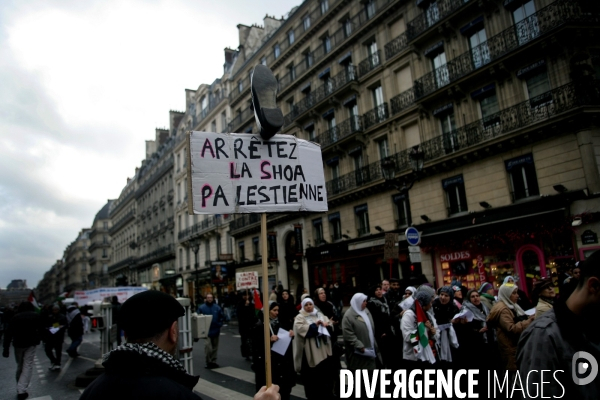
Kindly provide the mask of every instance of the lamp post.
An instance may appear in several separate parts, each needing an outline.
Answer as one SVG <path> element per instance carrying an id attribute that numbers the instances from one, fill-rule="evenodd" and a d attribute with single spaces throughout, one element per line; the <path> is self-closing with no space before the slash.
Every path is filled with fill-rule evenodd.
<path id="1" fill-rule="evenodd" d="M 395 176 L 396 174 L 396 163 L 393 157 L 386 157 L 381 163 L 382 174 L 387 183 L 403 194 L 408 195 L 408 192 L 413 186 L 416 181 L 420 180 L 421 175 L 424 165 L 425 153 L 420 149 L 420 145 L 416 145 L 411 148 L 409 155 L 411 167 L 414 174 L 413 177 L 407 185 L 407 180 L 403 181 L 402 186 L 397 185 Z M 412 224 L 412 219 L 409 212 L 407 216 L 407 222 L 410 227 Z"/>
<path id="2" fill-rule="evenodd" d="M 199 269 L 198 260 L 198 253 L 200 246 L 200 239 L 197 238 L 192 240 L 189 243 L 190 247 L 194 253 L 195 255 L 195 267 L 194 265 L 196 277 L 195 278 L 195 301 L 196 307 L 198 306 L 199 296 L 199 280 L 198 267 Z"/>

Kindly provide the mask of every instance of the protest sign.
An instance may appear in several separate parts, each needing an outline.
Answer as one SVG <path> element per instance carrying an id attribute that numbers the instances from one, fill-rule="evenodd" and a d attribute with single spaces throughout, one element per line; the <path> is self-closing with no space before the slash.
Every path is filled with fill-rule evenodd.
<path id="1" fill-rule="evenodd" d="M 255 271 L 249 271 L 245 272 L 236 272 L 236 290 L 242 290 L 255 288 L 259 288 L 259 284 L 258 273 Z"/>
<path id="2" fill-rule="evenodd" d="M 268 141 L 264 141 L 257 135 L 230 133 L 226 134 L 194 131 L 188 134 L 188 174 L 189 178 L 187 190 L 190 200 L 188 210 L 190 214 L 216 214 L 313 211 L 319 212 L 328 211 L 327 199 L 320 145 L 288 135 L 276 135 Z"/>
<path id="3" fill-rule="evenodd" d="M 86 305 L 94 301 L 102 301 L 113 296 L 117 296 L 119 302 L 122 303 L 135 294 L 149 289 L 143 287 L 109 287 L 105 288 L 100 288 L 84 291 L 75 291 L 73 298 L 79 305 Z"/>

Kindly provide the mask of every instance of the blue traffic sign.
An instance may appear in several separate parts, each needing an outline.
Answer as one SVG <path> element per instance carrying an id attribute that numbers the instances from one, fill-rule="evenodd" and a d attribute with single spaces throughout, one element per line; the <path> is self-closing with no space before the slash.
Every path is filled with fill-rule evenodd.
<path id="1" fill-rule="evenodd" d="M 416 228 L 412 227 L 408 227 L 405 232 L 406 239 L 409 245 L 414 246 L 415 246 L 419 245 L 421 240 L 419 231 Z"/>

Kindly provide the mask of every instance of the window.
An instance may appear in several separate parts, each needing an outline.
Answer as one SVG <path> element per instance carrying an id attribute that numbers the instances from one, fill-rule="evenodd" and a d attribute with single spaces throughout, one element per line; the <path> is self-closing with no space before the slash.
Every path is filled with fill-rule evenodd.
<path id="1" fill-rule="evenodd" d="M 352 156 L 354 164 L 355 174 L 356 181 L 357 185 L 361 185 L 369 181 L 368 176 L 368 169 L 364 169 L 364 159 L 363 154 L 361 149 Z"/>
<path id="2" fill-rule="evenodd" d="M 221 113 L 221 121 L 222 131 L 224 131 L 227 127 L 227 122 L 226 113 L 225 111 Z"/>
<path id="3" fill-rule="evenodd" d="M 290 77 L 291 82 L 292 81 L 296 79 L 296 75 L 294 66 L 295 65 L 291 64 L 286 68 L 288 69 L 288 73 Z"/>
<path id="4" fill-rule="evenodd" d="M 350 104 L 347 104 L 346 106 L 348 110 L 349 115 L 351 124 L 351 131 L 353 132 L 357 131 L 361 129 L 361 123 L 358 108 L 356 101 L 355 101 Z"/>
<path id="5" fill-rule="evenodd" d="M 295 34 L 293 29 L 289 31 L 287 33 L 289 45 L 292 45 L 294 43 L 295 39 Z"/>
<path id="6" fill-rule="evenodd" d="M 240 94 L 243 90 L 243 82 L 244 81 L 240 80 L 238 82 L 238 91 Z"/>
<path id="7" fill-rule="evenodd" d="M 343 24 L 343 28 L 344 34 L 346 38 L 350 36 L 352 34 L 353 28 L 352 20 L 348 17 L 344 22 Z"/>
<path id="8" fill-rule="evenodd" d="M 447 104 L 449 105 L 444 106 L 444 111 L 436 114 L 434 110 L 434 114 L 439 118 L 440 122 L 444 145 L 445 150 L 447 154 L 451 153 L 455 151 L 459 148 L 459 143 L 456 129 L 454 113 L 452 104 Z"/>
<path id="9" fill-rule="evenodd" d="M 177 186 L 177 192 L 178 204 L 180 204 L 182 200 L 181 187 L 181 182 L 179 182 Z"/>
<path id="10" fill-rule="evenodd" d="M 304 127 L 305 131 L 307 132 L 308 140 L 313 141 L 315 140 L 315 132 L 314 123 L 310 123 L 310 124 Z"/>
<path id="11" fill-rule="evenodd" d="M 323 241 L 323 233 L 322 218 L 316 218 L 318 219 L 313 219 L 313 234 L 315 242 L 315 245 L 320 245 Z"/>
<path id="12" fill-rule="evenodd" d="M 328 10 L 329 8 L 328 0 L 321 0 L 320 3 L 321 14 L 325 14 Z"/>
<path id="13" fill-rule="evenodd" d="M 375 14 L 376 10 L 375 1 L 373 0 L 369 0 L 365 2 L 365 8 L 367 19 L 368 19 L 372 18 Z"/>
<path id="14" fill-rule="evenodd" d="M 217 131 L 217 127 L 216 120 L 213 120 L 211 124 L 211 132 L 216 133 Z"/>
<path id="15" fill-rule="evenodd" d="M 291 112 L 294 110 L 294 99 L 295 98 L 291 97 L 286 102 L 288 106 L 288 111 Z"/>
<path id="16" fill-rule="evenodd" d="M 102 251 L 102 257 L 105 258 L 107 257 L 107 252 L 106 248 L 103 248 Z"/>
<path id="17" fill-rule="evenodd" d="M 432 1 L 429 5 L 425 11 L 425 15 L 428 27 L 433 25 L 440 19 L 440 15 L 438 6 L 437 1 Z"/>
<path id="18" fill-rule="evenodd" d="M 280 47 L 278 43 L 273 47 L 274 56 L 276 60 L 280 55 Z"/>
<path id="19" fill-rule="evenodd" d="M 374 41 L 368 45 L 367 48 L 368 53 L 369 57 L 369 61 L 370 69 L 372 69 L 380 65 L 380 59 L 379 55 L 376 41 Z"/>
<path id="20" fill-rule="evenodd" d="M 378 141 L 378 145 L 379 151 L 380 160 L 384 160 L 385 158 L 389 156 L 389 147 L 387 137 L 384 138 Z"/>
<path id="21" fill-rule="evenodd" d="M 332 180 L 338 180 L 340 176 L 339 163 L 337 160 L 333 163 L 332 163 L 329 165 L 330 173 Z"/>
<path id="22" fill-rule="evenodd" d="M 326 120 L 328 132 L 327 133 L 329 134 L 331 142 L 334 142 L 338 140 L 338 129 L 336 129 L 336 120 L 334 111 L 331 109 L 322 116 L 326 119 Z"/>
<path id="23" fill-rule="evenodd" d="M 245 253 L 245 246 L 244 241 L 240 241 L 238 244 L 238 250 L 239 262 L 242 263 L 246 260 Z"/>
<path id="24" fill-rule="evenodd" d="M 105 221 L 103 223 L 103 229 L 106 229 L 104 230 L 108 229 L 108 223 L 109 222 Z"/>
<path id="25" fill-rule="evenodd" d="M 309 29 L 311 25 L 311 19 L 309 14 L 306 14 L 303 18 L 303 26 L 305 31 Z"/>
<path id="26" fill-rule="evenodd" d="M 264 56 L 260 59 L 260 63 L 265 66 L 267 65 L 267 60 L 265 56 Z"/>
<path id="27" fill-rule="evenodd" d="M 437 88 L 443 87 L 449 83 L 449 77 L 448 68 L 446 64 L 446 58 L 444 50 L 432 57 L 432 61 Z"/>
<path id="28" fill-rule="evenodd" d="M 103 235 L 103 244 L 108 244 L 108 239 L 106 235 Z"/>
<path id="29" fill-rule="evenodd" d="M 221 242 L 221 235 L 219 234 L 217 234 L 216 238 L 216 242 L 217 260 L 222 253 Z"/>
<path id="30" fill-rule="evenodd" d="M 512 14 L 513 16 L 517 38 L 521 46 L 539 35 L 539 29 L 537 17 L 535 14 L 535 6 L 533 0 L 526 1 L 513 10 Z"/>
<path id="31" fill-rule="evenodd" d="M 331 50 L 331 44 L 330 37 L 327 35 L 322 39 L 324 52 L 326 54 L 330 52 Z"/>
<path id="32" fill-rule="evenodd" d="M 311 67 L 313 64 L 313 56 L 311 52 L 309 51 L 307 51 L 304 55 L 306 66 L 307 69 Z"/>
<path id="33" fill-rule="evenodd" d="M 392 197 L 393 202 L 395 206 L 394 208 L 396 223 L 397 228 L 408 226 L 410 222 L 410 205 L 408 197 L 408 194 L 397 194 Z"/>
<path id="34" fill-rule="evenodd" d="M 468 211 L 467 204 L 465 189 L 462 174 L 454 177 L 446 179 L 442 181 L 443 188 L 446 193 L 447 204 L 448 208 L 448 216 L 453 215 L 459 213 Z"/>
<path id="35" fill-rule="evenodd" d="M 261 256 L 260 248 L 259 243 L 259 237 L 254 237 L 252 238 L 253 248 L 253 254 L 254 260 L 258 260 Z"/>
<path id="36" fill-rule="evenodd" d="M 536 107 L 549 102 L 552 101 L 552 97 L 550 84 L 546 70 L 544 70 L 526 79 L 526 83 L 528 95 L 532 107 Z"/>
<path id="37" fill-rule="evenodd" d="M 206 264 L 208 264 L 209 263 L 211 259 L 210 248 L 210 239 L 207 239 L 205 242 L 205 256 Z"/>
<path id="38" fill-rule="evenodd" d="M 479 68 L 484 65 L 490 62 L 490 55 L 487 40 L 486 32 L 484 28 L 481 28 L 479 31 L 475 32 L 469 36 L 469 44 L 471 49 L 471 53 L 474 67 Z"/>
<path id="39" fill-rule="evenodd" d="M 505 161 L 505 166 L 510 178 L 512 192 L 511 192 L 513 200 L 514 201 L 533 196 L 539 195 L 539 190 L 535 168 L 532 154 L 527 154 L 522 156 Z"/>
<path id="40" fill-rule="evenodd" d="M 342 239 L 341 223 L 340 214 L 339 212 L 334 212 L 336 213 L 329 214 L 328 219 L 330 224 L 331 234 L 332 232 L 331 239 L 333 241 L 338 241 Z"/>
<path id="41" fill-rule="evenodd" d="M 183 249 L 180 248 L 179 251 L 179 270 L 182 271 L 183 269 Z"/>
<path id="42" fill-rule="evenodd" d="M 383 94 L 381 85 L 380 85 L 373 89 L 372 90 L 372 96 L 374 105 L 376 108 L 382 106 L 384 102 L 383 99 Z"/>
<path id="43" fill-rule="evenodd" d="M 369 220 L 368 213 L 368 208 L 367 203 L 359 206 L 354 207 L 356 218 L 357 233 L 359 237 L 365 235 L 370 234 Z"/>
<path id="44" fill-rule="evenodd" d="M 179 154 L 177 154 L 177 172 L 181 171 L 180 170 L 181 160 L 181 155 Z"/>
<path id="45" fill-rule="evenodd" d="M 500 119 L 497 114 L 499 111 L 499 107 L 497 97 L 495 91 L 493 91 L 488 95 L 479 99 L 480 108 L 482 116 L 484 128 L 499 125 Z"/>

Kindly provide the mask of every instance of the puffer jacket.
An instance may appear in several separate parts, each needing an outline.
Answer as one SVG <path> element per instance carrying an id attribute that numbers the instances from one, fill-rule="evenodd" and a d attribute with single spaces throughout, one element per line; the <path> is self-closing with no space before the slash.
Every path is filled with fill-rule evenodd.
<path id="1" fill-rule="evenodd" d="M 508 371 L 517 371 L 516 356 L 518 340 L 522 332 L 528 327 L 532 320 L 528 319 L 516 322 L 515 321 L 516 316 L 510 308 L 502 301 L 498 301 L 491 310 L 487 320 L 488 327 L 496 330 L 498 346 L 503 365 Z"/>

